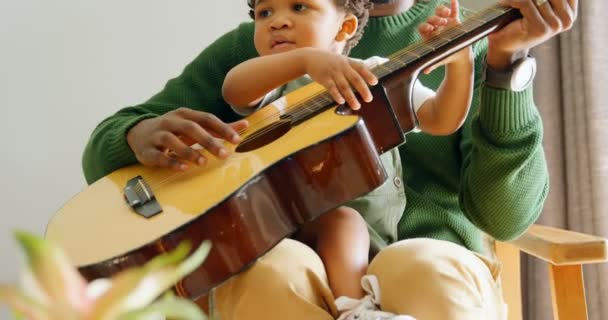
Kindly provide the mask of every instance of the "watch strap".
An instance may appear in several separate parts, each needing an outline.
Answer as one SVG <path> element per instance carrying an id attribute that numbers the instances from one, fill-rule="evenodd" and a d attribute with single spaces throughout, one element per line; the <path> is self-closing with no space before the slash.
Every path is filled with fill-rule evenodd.
<path id="1" fill-rule="evenodd" d="M 534 78 L 536 70 L 536 65 L 535 58 L 529 55 L 515 61 L 510 67 L 504 70 L 496 70 L 491 68 L 487 63 L 486 57 L 484 58 L 483 65 L 483 73 L 485 84 L 494 88 L 516 91 L 523 91 L 531 84 Z M 522 74 L 528 77 L 525 79 L 516 78 Z M 524 68 L 532 68 L 529 70 L 521 70 Z"/>

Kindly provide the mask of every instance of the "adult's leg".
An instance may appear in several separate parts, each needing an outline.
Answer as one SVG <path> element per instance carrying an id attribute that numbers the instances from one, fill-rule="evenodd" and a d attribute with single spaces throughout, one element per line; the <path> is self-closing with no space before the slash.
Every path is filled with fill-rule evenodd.
<path id="1" fill-rule="evenodd" d="M 219 315 L 221 320 L 283 320 L 287 319 L 300 320 L 333 320 L 336 314 L 334 298 L 329 288 L 326 274 L 322 262 L 316 253 L 306 245 L 295 240 L 285 239 L 268 253 L 257 261 L 251 268 L 228 281 L 217 289 L 215 300 L 215 310 Z"/>
<path id="2" fill-rule="evenodd" d="M 386 311 L 399 314 L 407 314 L 423 320 L 445 319 L 458 320 L 492 319 L 501 320 L 506 319 L 506 309 L 498 281 L 500 266 L 479 255 L 451 242 L 429 239 L 411 239 L 395 243 L 382 250 L 372 261 L 368 269 L 368 273 L 377 276 L 380 286 L 381 308 Z"/>

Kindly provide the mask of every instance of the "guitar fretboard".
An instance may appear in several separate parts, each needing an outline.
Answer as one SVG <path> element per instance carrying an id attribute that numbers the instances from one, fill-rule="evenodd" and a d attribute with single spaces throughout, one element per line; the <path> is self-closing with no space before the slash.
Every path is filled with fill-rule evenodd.
<path id="1" fill-rule="evenodd" d="M 426 40 L 401 50 L 388 57 L 389 61 L 376 67 L 371 71 L 380 79 L 381 79 L 411 65 L 416 64 L 422 59 L 436 52 L 445 52 L 463 43 L 475 41 L 482 37 L 471 39 L 472 34 L 476 31 L 487 28 L 485 27 L 498 19 L 503 18 L 508 14 L 518 14 L 517 10 L 510 8 L 506 8 L 497 4 L 470 15 L 460 25 L 449 28 L 434 36 Z M 462 48 L 467 45 L 461 45 Z"/>

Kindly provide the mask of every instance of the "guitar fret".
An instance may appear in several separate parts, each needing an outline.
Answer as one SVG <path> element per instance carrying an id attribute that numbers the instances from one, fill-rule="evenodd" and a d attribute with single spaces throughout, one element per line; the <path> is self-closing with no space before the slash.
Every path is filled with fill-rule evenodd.
<path id="1" fill-rule="evenodd" d="M 482 19 L 484 18 L 477 15 L 471 15 L 467 20 L 467 22 L 474 23 L 476 23 L 476 26 L 482 25 L 488 21 L 487 19 Z"/>
<path id="2" fill-rule="evenodd" d="M 447 44 L 454 39 L 450 38 L 436 37 L 434 38 L 429 40 L 427 43 L 436 50 L 442 47 Z"/>
<path id="3" fill-rule="evenodd" d="M 419 58 L 421 57 L 407 50 L 403 50 L 395 55 L 391 58 L 398 59 L 400 62 L 404 64 L 408 64 L 414 61 Z"/>
<path id="4" fill-rule="evenodd" d="M 451 38 L 447 37 L 446 36 L 444 33 L 440 33 L 433 38 L 428 41 L 432 42 L 437 41 L 437 42 L 444 43 L 448 42 L 452 40 Z"/>
<path id="5" fill-rule="evenodd" d="M 379 65 L 373 68 L 372 73 L 378 78 L 382 78 L 390 74 L 395 70 L 387 67 L 386 64 L 390 63 L 390 61 L 382 65 Z"/>
<path id="6" fill-rule="evenodd" d="M 469 22 L 471 23 L 463 24 L 461 27 L 462 30 L 466 33 L 467 33 L 474 30 L 478 28 L 481 24 L 477 22 L 473 23 L 474 21 Z"/>
<path id="7" fill-rule="evenodd" d="M 486 9 L 476 14 L 480 16 L 484 19 L 490 21 L 488 20 L 494 19 L 502 15 L 511 9 L 501 7 L 499 6 L 495 6 Z"/>
<path id="8" fill-rule="evenodd" d="M 389 73 L 389 74 L 401 68 L 407 64 L 399 60 L 395 59 L 392 59 L 390 60 L 381 66 L 383 68 L 390 72 Z"/>

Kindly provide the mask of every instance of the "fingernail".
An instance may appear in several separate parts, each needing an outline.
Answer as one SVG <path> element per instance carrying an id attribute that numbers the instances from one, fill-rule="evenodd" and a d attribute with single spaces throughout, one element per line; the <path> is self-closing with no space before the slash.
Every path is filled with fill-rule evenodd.
<path id="1" fill-rule="evenodd" d="M 184 164 L 180 164 L 179 166 L 179 170 L 184 171 L 188 169 L 188 165 Z"/>
<path id="2" fill-rule="evenodd" d="M 241 138 L 240 137 L 238 134 L 234 134 L 231 138 L 231 141 L 235 143 L 236 143 L 240 142 Z"/>
<path id="3" fill-rule="evenodd" d="M 219 150 L 219 156 L 223 158 L 228 156 L 228 152 L 227 150 L 222 148 L 222 149 Z"/>
<path id="4" fill-rule="evenodd" d="M 197 161 L 198 165 L 200 165 L 201 166 L 206 164 L 206 159 L 203 157 L 199 157 Z"/>

